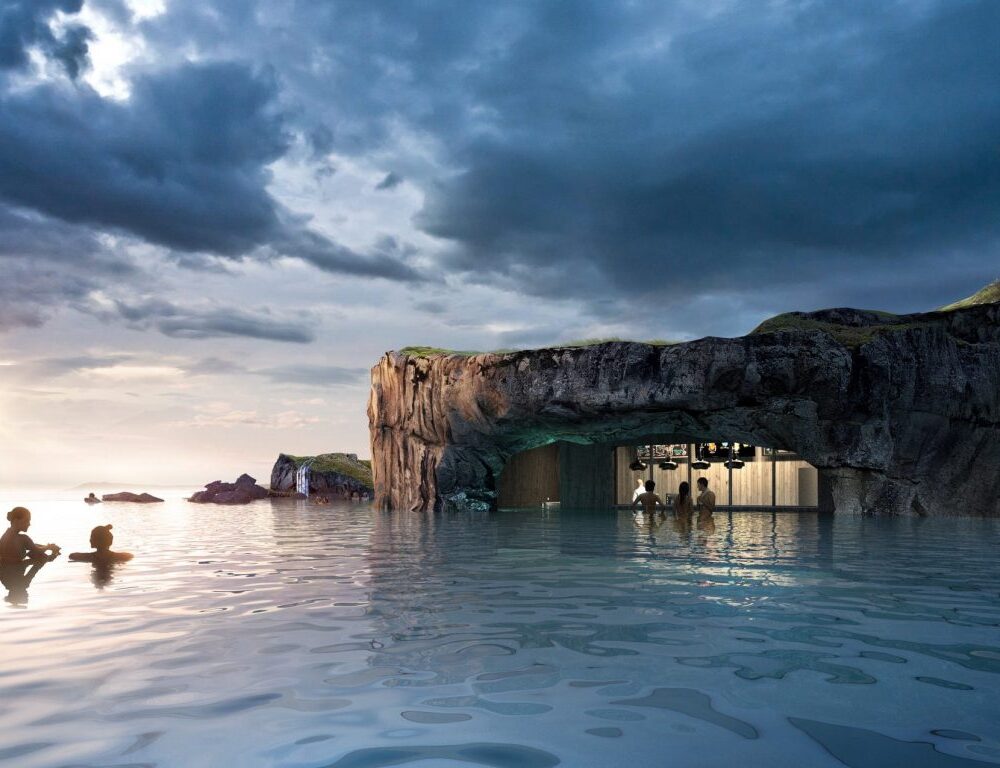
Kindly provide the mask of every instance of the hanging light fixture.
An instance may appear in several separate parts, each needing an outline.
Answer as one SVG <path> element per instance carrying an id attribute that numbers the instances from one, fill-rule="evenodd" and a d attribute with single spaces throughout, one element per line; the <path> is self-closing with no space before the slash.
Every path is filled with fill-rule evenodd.
<path id="1" fill-rule="evenodd" d="M 729 443 L 729 457 L 725 464 L 728 469 L 739 469 L 743 467 L 745 462 L 740 459 L 738 455 L 739 446 L 738 442 L 737 444 Z"/>
<path id="2" fill-rule="evenodd" d="M 702 444 L 696 444 L 695 449 L 695 459 L 691 464 L 692 469 L 704 470 L 710 468 L 710 463 L 702 457 Z"/>
<path id="3" fill-rule="evenodd" d="M 629 469 L 633 471 L 644 471 L 647 467 L 647 465 L 637 458 L 629 464 Z"/>
<path id="4" fill-rule="evenodd" d="M 665 459 L 667 460 L 660 461 L 658 465 L 661 470 L 665 470 L 672 471 L 677 469 L 678 465 L 676 462 L 671 459 Z"/>

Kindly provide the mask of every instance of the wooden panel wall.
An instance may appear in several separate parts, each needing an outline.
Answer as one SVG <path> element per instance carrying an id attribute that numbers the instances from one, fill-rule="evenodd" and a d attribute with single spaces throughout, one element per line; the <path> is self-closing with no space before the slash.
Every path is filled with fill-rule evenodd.
<path id="1" fill-rule="evenodd" d="M 550 444 L 514 455 L 508 462 L 499 478 L 498 497 L 498 507 L 539 507 L 546 499 L 559 500 L 559 449 L 557 444 Z"/>
<path id="2" fill-rule="evenodd" d="M 733 504 L 737 506 L 770 506 L 772 501 L 771 458 L 763 455 L 763 449 L 758 447 L 753 461 L 747 461 L 742 469 L 733 469 Z M 782 458 L 775 462 L 776 486 L 776 502 L 778 506 L 800 506 L 800 470 L 804 470 L 802 498 L 811 505 L 816 505 L 816 469 L 801 459 Z M 649 479 L 649 469 L 638 473 L 627 468 L 636 455 L 634 447 L 621 446 L 616 449 L 615 474 L 616 497 L 619 504 L 630 504 L 637 478 Z M 728 504 L 729 482 L 729 471 L 722 462 L 712 462 L 708 469 L 690 471 L 692 493 L 697 493 L 696 482 L 699 477 L 707 478 L 711 489 L 715 492 L 719 506 Z M 677 470 L 662 470 L 654 464 L 652 478 L 656 483 L 656 492 L 676 496 L 680 482 L 689 480 L 689 467 L 686 459 L 679 459 Z"/>
<path id="3" fill-rule="evenodd" d="M 560 500 L 562 509 L 607 509 L 614 506 L 615 490 L 613 472 L 615 447 L 605 445 L 581 445 L 563 441 L 559 446 L 560 470 Z"/>

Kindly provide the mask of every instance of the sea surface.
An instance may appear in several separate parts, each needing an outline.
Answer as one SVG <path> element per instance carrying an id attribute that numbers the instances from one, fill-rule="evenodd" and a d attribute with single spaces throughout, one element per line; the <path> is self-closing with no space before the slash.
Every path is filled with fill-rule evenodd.
<path id="1" fill-rule="evenodd" d="M 84 505 L 81 491 L 1 493 L 3 511 L 18 503 L 33 510 L 32 538 L 62 544 L 64 555 L 38 572 L 26 592 L 0 604 L 0 763 L 15 766 L 336 766 L 340 768 L 494 766 L 500 768 L 690 766 L 822 766 L 944 768 L 1000 764 L 1000 522 L 971 519 L 883 520 L 767 512 L 718 513 L 711 525 L 668 518 L 651 521 L 622 511 L 521 510 L 482 514 L 382 514 L 361 503 L 320 506 L 282 499 L 233 508 L 188 504 L 176 489 L 163 505 Z M 116 548 L 133 552 L 136 559 L 107 574 L 65 558 L 72 550 L 85 550 L 91 526 L 112 522 Z"/>

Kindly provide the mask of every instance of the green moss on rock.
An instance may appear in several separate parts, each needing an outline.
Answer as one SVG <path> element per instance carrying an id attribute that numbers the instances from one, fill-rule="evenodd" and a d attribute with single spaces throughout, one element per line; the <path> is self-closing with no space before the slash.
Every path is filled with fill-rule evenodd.
<path id="1" fill-rule="evenodd" d="M 984 304 L 1000 302 L 1000 278 L 972 295 L 963 299 L 947 305 L 940 308 L 940 311 L 944 311 L 948 312 L 972 306 Z"/>
<path id="2" fill-rule="evenodd" d="M 334 472 L 354 479 L 370 488 L 373 487 L 371 464 L 370 460 L 359 460 L 352 455 L 341 453 L 330 453 L 314 456 L 299 456 L 287 455 L 297 468 L 308 461 L 312 470 L 316 472 Z"/>

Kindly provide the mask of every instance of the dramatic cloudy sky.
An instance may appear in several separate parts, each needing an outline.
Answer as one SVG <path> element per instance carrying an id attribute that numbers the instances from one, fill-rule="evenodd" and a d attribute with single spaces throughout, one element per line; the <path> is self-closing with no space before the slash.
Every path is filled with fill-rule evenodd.
<path id="1" fill-rule="evenodd" d="M 367 370 L 385 349 L 420 343 L 466 349 L 530 346 L 584 337 L 686 338 L 740 334 L 777 311 L 848 305 L 903 311 L 930 308 L 972 292 L 1000 274 L 1000 4 L 994 0 L 918 0 L 848 3 L 837 0 L 599 0 L 568 2 L 361 2 L 330 0 L 0 0 L 0 483 L 123 480 L 199 483 L 248 469 L 263 476 L 277 451 L 351 450 L 367 457 Z"/>

